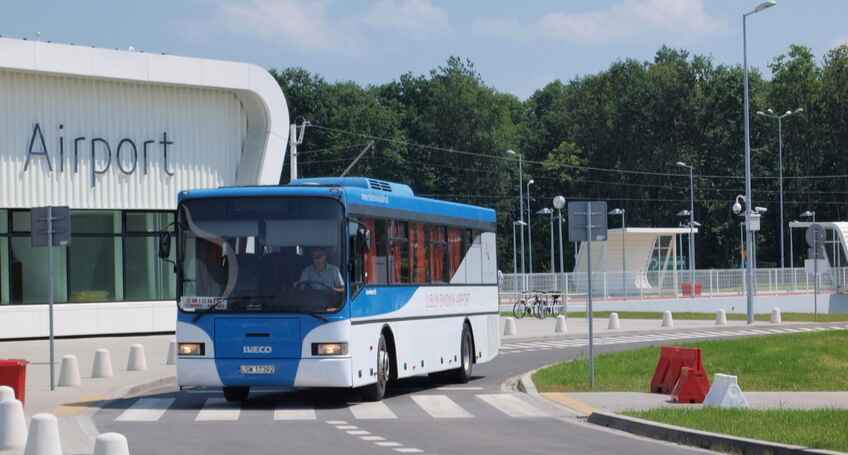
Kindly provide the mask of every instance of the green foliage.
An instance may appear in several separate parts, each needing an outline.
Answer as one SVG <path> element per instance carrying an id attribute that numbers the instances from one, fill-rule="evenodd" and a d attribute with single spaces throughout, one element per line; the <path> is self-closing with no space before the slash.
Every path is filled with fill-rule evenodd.
<path id="1" fill-rule="evenodd" d="M 832 409 L 798 410 L 781 409 L 767 410 L 754 410 L 707 408 L 702 409 L 682 408 L 663 408 L 644 411 L 629 411 L 624 414 L 639 418 L 706 431 L 818 449 L 848 451 L 848 434 L 845 430 L 848 426 L 848 410 Z"/>
<path id="2" fill-rule="evenodd" d="M 376 145 L 350 173 L 409 183 L 418 194 L 491 207 L 498 211 L 500 269 L 512 270 L 511 223 L 517 216 L 518 162 L 503 152 L 512 148 L 524 158 L 524 182 L 533 177 L 531 209 L 550 206 L 553 196 L 608 200 L 611 207 L 626 208 L 628 226 L 677 226 L 676 212 L 689 206 L 689 175 L 673 164 L 681 160 L 696 166 L 696 218 L 705 228 L 696 238 L 699 267 L 734 267 L 739 259 L 739 220 L 728 210 L 734 196 L 744 192 L 743 159 L 742 69 L 738 66 L 716 65 L 710 58 L 662 46 L 651 61 L 622 60 L 597 73 L 566 81 L 554 80 L 523 101 L 488 86 L 470 61 L 454 57 L 425 75 L 407 73 L 388 83 L 364 87 L 348 81 L 331 82 L 298 67 L 272 72 L 286 95 L 292 119 L 307 119 L 317 127 L 309 128 L 298 151 L 302 176 L 338 175 L 371 139 Z M 771 108 L 778 113 L 801 107 L 806 111 L 783 121 L 785 213 L 787 223 L 804 210 L 815 209 L 819 219 L 838 220 L 846 218 L 844 197 L 848 192 L 848 179 L 811 179 L 798 176 L 844 174 L 848 161 L 848 45 L 831 50 L 819 64 L 809 48 L 794 45 L 770 63 L 771 80 L 766 80 L 755 68 L 750 73 L 754 204 L 768 208 L 758 240 L 758 257 L 761 267 L 779 264 L 777 121 L 753 114 Z M 549 223 L 535 216 L 533 242 L 534 270 L 548 270 Z M 805 252 L 796 238 L 796 265 Z M 572 268 L 572 254 L 566 254 L 566 268 Z M 614 172 L 603 169 L 636 170 L 642 173 Z M 289 179 L 287 169 L 280 181 Z"/>
<path id="3" fill-rule="evenodd" d="M 737 374 L 741 389 L 751 391 L 825 391 L 848 390 L 848 378 L 843 374 L 848 365 L 848 331 L 829 331 L 812 333 L 775 335 L 725 340 L 703 341 L 681 344 L 686 347 L 697 347 L 702 349 L 704 367 L 711 376 L 715 373 Z M 647 391 L 659 356 L 659 347 L 651 347 L 638 350 L 599 355 L 595 360 L 596 380 L 594 391 Z M 584 358 L 571 362 L 563 363 L 540 370 L 533 376 L 533 380 L 539 390 L 545 392 L 570 391 L 588 391 L 587 376 L 587 363 Z"/>

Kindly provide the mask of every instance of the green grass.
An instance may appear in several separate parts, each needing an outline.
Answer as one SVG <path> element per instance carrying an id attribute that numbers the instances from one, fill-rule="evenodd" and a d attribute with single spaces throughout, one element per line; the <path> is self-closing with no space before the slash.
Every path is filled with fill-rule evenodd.
<path id="1" fill-rule="evenodd" d="M 840 314 L 819 314 L 815 319 L 813 314 L 803 313 L 782 313 L 782 320 L 785 322 L 843 322 L 848 321 L 848 313 Z M 681 312 L 679 313 L 675 312 L 672 317 L 677 320 L 715 320 L 715 313 Z M 628 312 L 618 312 L 620 319 L 662 319 L 662 313 L 658 312 Z M 746 320 L 746 315 L 737 313 L 727 313 L 727 320 Z M 611 311 L 597 311 L 592 313 L 594 318 L 608 318 Z M 765 322 L 770 321 L 770 314 L 755 314 L 755 320 Z M 567 317 L 582 318 L 586 316 L 586 312 L 568 312 Z M 501 312 L 502 317 L 512 316 L 512 312 Z"/>
<path id="2" fill-rule="evenodd" d="M 709 375 L 720 373 L 736 375 L 743 390 L 758 391 L 829 391 L 848 390 L 848 330 L 763 336 L 726 340 L 703 341 L 681 344 L 681 346 L 701 348 L 705 367 Z M 598 355 L 595 360 L 596 381 L 594 391 L 647 391 L 659 356 L 659 347 L 651 347 L 638 350 Z M 584 358 L 574 361 L 555 365 L 541 370 L 534 374 L 533 379 L 538 389 L 543 392 L 572 391 L 588 391 L 587 376 L 587 363 Z"/>
<path id="3" fill-rule="evenodd" d="M 629 411 L 624 414 L 636 417 L 678 426 L 688 427 L 700 430 L 813 448 L 842 451 L 848 451 L 848 410 L 819 409 L 815 410 L 750 410 L 709 408 L 701 409 L 664 408 L 646 411 Z"/>

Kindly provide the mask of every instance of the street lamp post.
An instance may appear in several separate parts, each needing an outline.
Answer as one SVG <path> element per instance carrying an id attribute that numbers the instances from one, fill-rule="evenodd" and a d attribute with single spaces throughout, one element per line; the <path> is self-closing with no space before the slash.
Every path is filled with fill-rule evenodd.
<path id="1" fill-rule="evenodd" d="M 689 284 L 690 288 L 690 298 L 694 298 L 694 264 L 693 253 L 694 255 L 693 246 L 694 246 L 693 237 L 694 221 L 692 217 L 692 211 L 684 209 L 677 213 L 677 216 L 682 217 L 688 217 L 689 221 L 686 224 L 688 225 L 689 229 L 687 248 L 690 276 Z"/>
<path id="2" fill-rule="evenodd" d="M 757 114 L 758 115 L 778 120 L 779 152 L 779 207 L 780 229 L 780 261 L 781 269 L 784 268 L 785 255 L 784 250 L 784 223 L 783 204 L 783 168 L 782 151 L 783 147 L 782 134 L 782 119 L 789 116 L 803 112 L 803 108 L 799 108 L 794 111 L 790 110 L 781 115 L 775 114 L 773 110 L 769 108 L 766 112 L 758 111 Z"/>
<path id="3" fill-rule="evenodd" d="M 626 263 L 626 259 L 625 236 L 626 232 L 625 209 L 619 208 L 615 208 L 609 212 L 609 215 L 620 215 L 622 228 L 621 243 L 622 269 L 622 288 L 625 299 L 627 295 Z"/>
<path id="4" fill-rule="evenodd" d="M 523 159 L 521 155 L 512 150 L 507 150 L 506 153 L 518 157 L 519 167 L 519 197 L 520 207 L 519 211 L 520 217 L 520 235 L 521 251 L 520 256 L 521 260 L 522 290 L 526 290 L 525 260 L 524 257 L 525 246 L 524 239 L 524 227 L 526 224 L 524 221 L 523 194 L 523 176 L 522 163 Z"/>
<path id="5" fill-rule="evenodd" d="M 514 261 L 513 274 L 514 278 L 513 279 L 514 281 L 517 276 L 517 252 L 516 231 L 515 227 L 516 225 L 520 226 L 521 231 L 523 232 L 523 226 L 527 224 L 519 220 L 512 223 L 513 237 L 513 256 Z"/>
<path id="6" fill-rule="evenodd" d="M 533 261 L 532 254 L 533 250 L 532 233 L 532 225 L 531 220 L 532 216 L 530 200 L 530 185 L 535 183 L 533 179 L 530 179 L 527 184 L 527 211 L 528 219 L 527 217 L 528 240 L 528 254 L 529 276 L 528 283 L 532 282 L 533 276 Z M 532 285 L 528 287 L 532 290 L 532 286 Z"/>
<path id="7" fill-rule="evenodd" d="M 537 215 L 548 215 L 550 218 L 550 261 L 551 267 L 550 269 L 552 273 L 556 273 L 555 261 L 554 244 L 554 231 L 553 218 L 554 210 L 548 207 L 541 209 L 536 212 Z"/>
<path id="8" fill-rule="evenodd" d="M 758 13 L 777 4 L 775 0 L 770 0 L 757 5 L 754 9 L 747 13 L 743 14 L 743 75 L 744 109 L 745 159 L 745 210 L 746 232 L 747 243 L 750 245 L 751 230 L 752 226 L 751 221 L 752 196 L 751 183 L 751 160 L 750 127 L 749 78 L 748 74 L 747 55 L 747 16 Z M 747 303 L 747 320 L 748 324 L 753 323 L 753 295 L 752 291 L 753 269 L 749 254 L 746 273 L 747 293 L 746 297 Z"/>
<path id="9" fill-rule="evenodd" d="M 694 167 L 679 161 L 675 165 L 689 169 L 690 180 L 690 198 L 689 221 L 689 236 L 688 240 L 689 252 L 690 284 L 693 290 L 690 295 L 693 299 L 695 294 L 694 290 L 695 282 L 695 245 L 693 232 L 695 223 L 694 216 L 694 186 L 693 171 Z"/>
<path id="10" fill-rule="evenodd" d="M 564 251 L 562 231 L 562 226 L 563 222 L 562 215 L 562 210 L 565 206 L 566 201 L 564 196 L 558 195 L 553 200 L 553 205 L 557 211 L 558 217 L 558 222 L 559 254 L 559 264 L 560 274 L 558 283 L 563 305 L 567 304 L 562 296 L 563 287 L 562 284 L 564 275 L 565 277 L 564 258 Z M 567 313 L 567 305 L 563 313 Z"/>

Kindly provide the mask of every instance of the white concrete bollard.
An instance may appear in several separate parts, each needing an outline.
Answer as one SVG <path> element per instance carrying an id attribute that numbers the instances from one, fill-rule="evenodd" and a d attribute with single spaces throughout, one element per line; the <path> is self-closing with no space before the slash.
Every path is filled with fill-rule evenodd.
<path id="1" fill-rule="evenodd" d="M 77 358 L 73 355 L 65 355 L 62 359 L 60 368 L 60 372 L 58 382 L 58 387 L 77 387 L 81 385 L 80 372 Z"/>
<path id="2" fill-rule="evenodd" d="M 726 408 L 730 407 L 743 408 L 748 408 L 749 405 L 737 381 L 737 376 L 721 374 L 715 374 L 713 380 L 712 384 L 702 404 L 706 407 L 710 406 Z"/>
<path id="3" fill-rule="evenodd" d="M 618 313 L 614 312 L 612 312 L 609 317 L 608 328 L 609 330 L 613 330 L 620 329 L 620 322 Z"/>
<path id="4" fill-rule="evenodd" d="M 176 365 L 177 351 L 177 345 L 176 340 L 170 340 L 169 345 L 166 361 L 166 365 Z"/>
<path id="5" fill-rule="evenodd" d="M 97 436 L 95 443 L 94 455 L 129 455 L 128 443 L 126 437 L 118 433 L 105 433 Z"/>
<path id="6" fill-rule="evenodd" d="M 566 333 L 567 331 L 567 321 L 565 316 L 563 315 L 558 315 L 556 319 L 555 328 L 555 333 Z"/>
<path id="7" fill-rule="evenodd" d="M 128 361 L 127 368 L 128 371 L 143 371 L 147 370 L 147 364 L 145 354 L 144 346 L 140 344 L 133 344 L 130 348 Z"/>
<path id="8" fill-rule="evenodd" d="M 782 316 L 781 311 L 780 309 L 775 307 L 773 309 L 771 313 L 770 322 L 774 324 L 781 324 L 782 322 Z"/>
<path id="9" fill-rule="evenodd" d="M 110 352 L 108 349 L 101 348 L 96 350 L 91 374 L 92 378 L 110 378 L 114 376 L 113 371 Z"/>
<path id="10" fill-rule="evenodd" d="M 673 328 L 674 326 L 673 319 L 671 311 L 664 311 L 663 316 L 661 327 L 666 328 Z"/>
<path id="11" fill-rule="evenodd" d="M 0 386 L 0 402 L 16 399 L 14 389 L 8 386 Z"/>
<path id="12" fill-rule="evenodd" d="M 55 416 L 51 414 L 36 414 L 31 418 L 29 436 L 26 443 L 24 455 L 62 455 L 62 451 L 58 426 L 58 422 Z"/>
<path id="13" fill-rule="evenodd" d="M 11 399 L 13 400 L 0 401 L 0 450 L 13 449 L 20 449 L 25 447 L 27 439 L 27 426 L 22 404 L 19 400 Z"/>
<path id="14" fill-rule="evenodd" d="M 722 326 L 726 326 L 727 324 L 727 318 L 725 310 L 721 309 L 719 309 L 716 313 L 715 325 Z"/>
<path id="15" fill-rule="evenodd" d="M 505 317 L 504 320 L 504 336 L 513 336 L 517 335 L 517 329 L 515 319 L 512 317 Z"/>

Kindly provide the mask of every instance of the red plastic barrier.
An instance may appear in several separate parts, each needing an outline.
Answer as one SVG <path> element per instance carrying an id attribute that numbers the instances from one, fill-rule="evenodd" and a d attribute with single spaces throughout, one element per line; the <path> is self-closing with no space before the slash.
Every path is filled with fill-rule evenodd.
<path id="1" fill-rule="evenodd" d="M 16 398 L 23 404 L 25 404 L 26 390 L 26 367 L 29 362 L 24 360 L 11 359 L 13 360 L 0 360 L 0 385 L 8 386 L 14 389 Z"/>
<path id="2" fill-rule="evenodd" d="M 708 376 L 704 370 L 696 370 L 684 366 L 681 370 L 680 376 L 671 393 L 671 397 L 674 402 L 681 403 L 702 403 L 710 387 Z"/>
<path id="3" fill-rule="evenodd" d="M 685 283 L 681 283 L 681 294 L 684 296 L 690 296 L 694 289 L 694 296 L 698 296 L 702 295 L 703 285 L 699 282 L 695 282 L 693 287 L 689 282 Z"/>
<path id="4" fill-rule="evenodd" d="M 681 373 L 682 367 L 688 367 L 698 371 L 704 371 L 700 349 L 696 348 L 661 347 L 661 353 L 651 383 L 651 393 L 671 393 Z"/>

